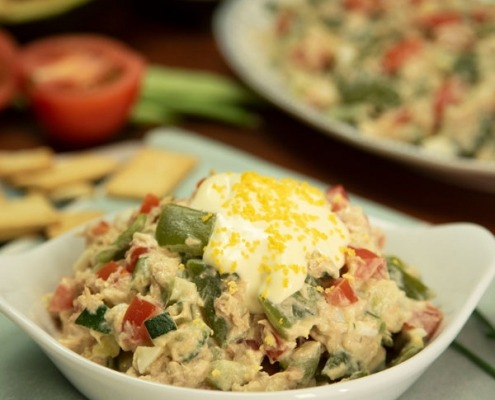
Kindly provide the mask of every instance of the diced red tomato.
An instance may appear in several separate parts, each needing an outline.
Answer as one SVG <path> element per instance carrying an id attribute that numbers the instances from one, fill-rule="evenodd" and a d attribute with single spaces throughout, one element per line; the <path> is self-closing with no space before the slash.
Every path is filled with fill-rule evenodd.
<path id="1" fill-rule="evenodd" d="M 158 313 L 159 308 L 153 304 L 137 296 L 135 296 L 131 301 L 123 318 L 122 326 L 122 330 L 128 334 L 130 339 L 135 346 L 142 345 L 148 345 L 151 343 L 151 339 L 147 330 L 144 324 L 145 321 Z"/>
<path id="2" fill-rule="evenodd" d="M 349 205 L 349 198 L 347 192 L 344 187 L 345 186 L 339 185 L 334 185 L 326 190 L 326 197 L 329 202 L 331 206 L 331 211 L 339 211 L 345 208 Z"/>
<path id="3" fill-rule="evenodd" d="M 291 29 L 293 25 L 295 18 L 294 12 L 290 10 L 284 10 L 278 17 L 276 21 L 275 27 L 275 31 L 277 35 L 282 36 L 286 35 Z"/>
<path id="4" fill-rule="evenodd" d="M 387 50 L 384 55 L 382 62 L 382 66 L 385 73 L 390 74 L 394 74 L 398 71 L 414 56 L 418 54 L 421 50 L 423 46 L 422 42 L 419 38 L 413 37 L 411 38 L 407 38 L 397 43 Z"/>
<path id="5" fill-rule="evenodd" d="M 444 81 L 444 83 L 440 86 L 435 94 L 433 101 L 433 113 L 435 122 L 435 126 L 437 129 L 441 126 L 444 116 L 446 110 L 449 105 L 453 105 L 457 103 L 461 100 L 462 96 L 462 85 L 459 79 L 451 78 Z"/>
<path id="6" fill-rule="evenodd" d="M 388 272 L 385 258 L 384 258 L 369 250 L 364 248 L 354 248 L 355 256 L 354 260 L 357 265 L 354 274 L 355 278 L 364 281 L 368 280 L 372 278 L 379 279 L 383 279 L 388 277 Z"/>
<path id="7" fill-rule="evenodd" d="M 358 301 L 359 299 L 356 293 L 348 280 L 344 278 L 337 278 L 334 283 L 330 288 L 325 289 L 325 298 L 328 303 L 334 306 L 339 307 L 344 307 L 352 304 Z"/>
<path id="8" fill-rule="evenodd" d="M 73 308 L 73 302 L 77 294 L 77 288 L 74 282 L 68 281 L 70 280 L 63 279 L 59 284 L 53 294 L 48 305 L 48 311 L 53 313 L 57 313 L 61 312 L 65 310 L 69 310 Z"/>
<path id="9" fill-rule="evenodd" d="M 116 135 L 126 122 L 132 106 L 137 98 L 146 63 L 141 55 L 117 40 L 94 34 L 73 34 L 44 38 L 33 41 L 21 49 L 19 59 L 22 86 L 37 116 L 50 138 L 72 147 L 93 145 L 104 141 Z"/>
<path id="10" fill-rule="evenodd" d="M 411 318 L 405 325 L 405 329 L 418 328 L 423 328 L 426 332 L 426 338 L 429 339 L 433 336 L 439 327 L 443 319 L 443 313 L 437 308 L 430 304 L 427 304 L 424 309 L 420 310 L 414 312 Z"/>
<path id="11" fill-rule="evenodd" d="M 148 193 L 144 198 L 143 200 L 140 208 L 139 213 L 146 213 L 146 214 L 150 212 L 152 208 L 156 207 L 160 204 L 160 200 L 159 197 L 152 193 Z"/>
<path id="12" fill-rule="evenodd" d="M 101 220 L 93 226 L 92 227 L 91 226 L 90 233 L 95 236 L 99 236 L 105 234 L 110 229 L 110 225 L 107 221 L 103 220 Z"/>
<path id="13" fill-rule="evenodd" d="M 453 10 L 447 10 L 441 12 L 435 13 L 422 17 L 420 23 L 421 26 L 426 29 L 435 29 L 448 24 L 458 23 L 462 21 L 462 16 L 457 11 Z"/>
<path id="14" fill-rule="evenodd" d="M 133 272 L 140 257 L 142 255 L 148 252 L 149 250 L 148 248 L 144 247 L 136 247 L 131 250 L 130 260 L 128 264 L 126 266 L 126 270 L 131 273 Z"/>
<path id="15" fill-rule="evenodd" d="M 16 93 L 18 88 L 18 46 L 14 38 L 9 33 L 2 29 L 0 29 L 0 110 L 9 105 Z"/>
<path id="16" fill-rule="evenodd" d="M 127 273 L 126 270 L 115 261 L 110 261 L 99 269 L 96 273 L 96 276 L 106 281 L 112 274 L 120 270 L 121 273 Z"/>
<path id="17" fill-rule="evenodd" d="M 371 14 L 379 11 L 383 9 L 383 0 L 344 0 L 344 6 L 347 10 L 354 11 L 359 11 Z"/>

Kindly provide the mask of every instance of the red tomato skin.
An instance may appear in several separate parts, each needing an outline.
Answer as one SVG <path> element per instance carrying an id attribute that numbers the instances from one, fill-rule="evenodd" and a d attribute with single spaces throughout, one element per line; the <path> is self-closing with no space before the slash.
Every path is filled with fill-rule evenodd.
<path id="1" fill-rule="evenodd" d="M 131 252 L 129 263 L 126 265 L 126 269 L 129 273 L 133 273 L 137 263 L 141 255 L 146 254 L 149 250 L 148 248 L 144 247 L 135 247 Z"/>
<path id="2" fill-rule="evenodd" d="M 144 213 L 148 214 L 151 210 L 152 208 L 156 207 L 160 204 L 160 200 L 159 197 L 152 193 L 148 193 L 144 198 L 143 200 L 140 208 L 139 213 Z"/>
<path id="3" fill-rule="evenodd" d="M 148 345 L 151 343 L 151 339 L 147 330 L 143 322 L 153 316 L 158 311 L 158 307 L 151 303 L 136 296 L 131 301 L 123 318 L 122 327 L 123 331 L 129 332 L 132 342 L 136 345 Z"/>
<path id="4" fill-rule="evenodd" d="M 411 58 L 419 53 L 423 47 L 423 44 L 419 38 L 413 38 L 407 38 L 399 42 L 398 42 L 385 52 L 382 63 L 383 70 L 387 74 L 394 74 L 400 70 Z"/>
<path id="5" fill-rule="evenodd" d="M 120 269 L 123 274 L 126 270 L 120 266 L 117 262 L 113 261 L 111 261 L 101 267 L 96 273 L 96 276 L 106 281 L 110 276 L 111 275 L 116 272 Z"/>
<path id="6" fill-rule="evenodd" d="M 404 328 L 406 329 L 419 328 L 423 328 L 426 332 L 426 338 L 429 340 L 434 336 L 441 324 L 443 320 L 443 313 L 437 308 L 431 304 L 427 304 L 422 310 L 416 310 L 413 314 L 410 320 L 406 322 Z"/>
<path id="7" fill-rule="evenodd" d="M 385 279 L 389 276 L 388 272 L 385 258 L 382 257 L 367 249 L 363 248 L 353 248 L 355 255 L 362 261 L 357 263 L 357 267 L 355 273 L 355 278 L 361 280 L 366 281 L 372 278 L 379 279 Z"/>
<path id="8" fill-rule="evenodd" d="M 17 92 L 19 84 L 18 57 L 19 48 L 15 39 L 6 31 L 0 28 L 0 111 L 8 106 Z"/>
<path id="9" fill-rule="evenodd" d="M 352 287 L 347 279 L 343 278 L 337 278 L 334 283 L 331 287 L 325 290 L 325 298 L 328 304 L 337 307 L 344 307 L 352 304 L 358 301 L 359 299 L 356 293 Z"/>
<path id="10" fill-rule="evenodd" d="M 73 301 L 77 294 L 77 289 L 75 285 L 70 282 L 66 282 L 62 281 L 57 287 L 55 291 L 52 296 L 48 305 L 48 311 L 54 313 L 58 313 L 63 311 L 68 310 L 73 308 Z"/>
<path id="11" fill-rule="evenodd" d="M 64 144 L 82 147 L 101 143 L 115 136 L 125 125 L 132 106 L 138 97 L 146 62 L 141 55 L 118 41 L 100 35 L 82 34 L 50 37 L 33 42 L 23 48 L 20 54 L 20 68 L 22 85 L 36 116 L 49 138 Z M 31 78 L 41 62 L 46 60 L 46 54 L 57 48 L 69 53 L 81 49 L 92 49 L 114 61 L 123 69 L 120 77 L 99 87 L 77 92 L 52 85 L 34 83 Z"/>

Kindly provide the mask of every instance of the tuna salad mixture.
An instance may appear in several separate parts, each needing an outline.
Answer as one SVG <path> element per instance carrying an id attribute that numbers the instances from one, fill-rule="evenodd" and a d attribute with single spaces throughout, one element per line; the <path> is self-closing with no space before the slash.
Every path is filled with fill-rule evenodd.
<path id="1" fill-rule="evenodd" d="M 422 350 L 438 329 L 443 313 L 431 303 L 432 292 L 422 283 L 415 269 L 396 256 L 382 253 L 386 238 L 380 230 L 372 226 L 362 208 L 351 203 L 343 186 L 336 185 L 324 191 L 307 183 L 287 178 L 277 179 L 254 172 L 234 173 L 211 174 L 200 182 L 190 199 L 146 197 L 139 208 L 119 215 L 109 222 L 103 219 L 84 228 L 86 248 L 73 267 L 73 275 L 62 278 L 55 290 L 46 297 L 47 308 L 60 328 L 60 343 L 89 360 L 141 379 L 178 386 L 229 391 L 276 391 L 323 385 L 364 376 L 400 363 Z"/>
<path id="2" fill-rule="evenodd" d="M 270 0 L 270 17 L 273 21 L 269 36 L 271 40 L 269 57 L 295 96 L 329 117 L 355 126 L 363 135 L 409 143 L 448 157 L 464 157 L 495 161 L 495 75 L 492 70 L 495 63 L 495 2 L 477 0 Z"/>

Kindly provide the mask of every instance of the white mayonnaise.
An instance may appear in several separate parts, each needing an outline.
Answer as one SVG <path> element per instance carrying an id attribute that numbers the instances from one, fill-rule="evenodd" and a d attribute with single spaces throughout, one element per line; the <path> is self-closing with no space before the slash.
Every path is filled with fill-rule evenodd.
<path id="1" fill-rule="evenodd" d="M 203 259 L 221 273 L 236 273 L 247 283 L 248 299 L 248 307 L 253 314 L 262 310 L 258 299 L 260 295 L 277 304 L 302 288 L 307 274 L 308 257 L 315 251 L 339 267 L 343 266 L 345 261 L 344 251 L 351 237 L 344 223 L 331 211 L 324 192 L 306 183 L 287 178 L 279 180 L 252 172 L 239 173 L 223 173 L 210 176 L 201 183 L 191 202 L 190 207 L 217 214 L 217 218 L 209 241 L 205 249 Z"/>

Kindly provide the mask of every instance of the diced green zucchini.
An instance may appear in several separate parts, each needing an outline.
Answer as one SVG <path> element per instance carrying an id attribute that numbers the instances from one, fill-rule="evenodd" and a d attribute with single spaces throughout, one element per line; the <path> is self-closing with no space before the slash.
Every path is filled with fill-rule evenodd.
<path id="1" fill-rule="evenodd" d="M 147 214 L 139 214 L 132 223 L 125 231 L 120 234 L 114 242 L 109 248 L 102 251 L 96 255 L 96 263 L 99 265 L 104 264 L 112 260 L 117 260 L 122 258 L 125 256 L 125 252 L 127 251 L 133 238 L 134 233 L 139 232 L 143 230 L 145 226 L 147 218 Z"/>
<path id="2" fill-rule="evenodd" d="M 257 366 L 248 365 L 233 361 L 232 360 L 221 360 L 216 360 L 211 363 L 211 369 L 206 381 L 215 388 L 224 391 L 230 391 L 234 384 L 243 385 L 247 383 L 253 379 L 258 371 Z"/>
<path id="3" fill-rule="evenodd" d="M 175 252 L 188 254 L 194 256 L 202 256 L 204 248 L 207 244 L 211 234 L 215 220 L 215 215 L 180 205 L 170 203 L 164 206 L 158 221 L 156 229 L 155 236 L 159 245 L 164 246 Z"/>
<path id="4" fill-rule="evenodd" d="M 105 315 L 108 309 L 106 305 L 103 304 L 98 307 L 94 313 L 90 312 L 88 309 L 84 309 L 78 317 L 76 318 L 75 323 L 84 327 L 106 334 L 112 332 L 110 327 L 105 319 Z"/>
<path id="5" fill-rule="evenodd" d="M 405 263 L 396 256 L 386 256 L 387 268 L 391 279 L 395 281 L 398 287 L 405 292 L 407 297 L 417 300 L 425 300 L 432 297 L 432 291 L 419 279 L 407 272 L 407 267 Z"/>
<path id="6" fill-rule="evenodd" d="M 147 330 L 149 334 L 152 339 L 165 334 L 169 332 L 178 329 L 174 321 L 171 317 L 169 313 L 165 311 L 157 316 L 147 319 L 144 323 Z"/>
<path id="7" fill-rule="evenodd" d="M 279 361 L 281 365 L 285 370 L 290 369 L 300 369 L 304 373 L 300 383 L 303 385 L 307 384 L 315 375 L 318 367 L 323 349 L 322 343 L 315 341 L 307 341 L 297 348 L 287 357 Z"/>

